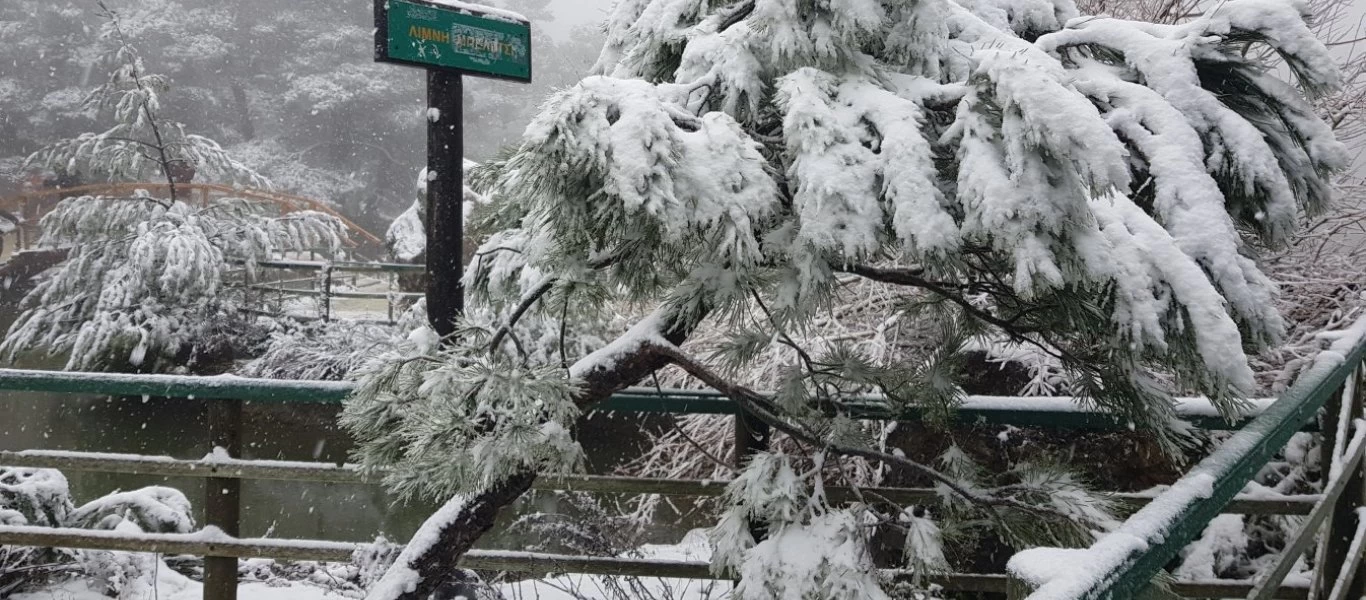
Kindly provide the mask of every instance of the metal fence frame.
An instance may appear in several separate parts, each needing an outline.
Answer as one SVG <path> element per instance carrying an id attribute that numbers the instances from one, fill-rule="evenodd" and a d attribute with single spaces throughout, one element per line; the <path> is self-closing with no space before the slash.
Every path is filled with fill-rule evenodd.
<path id="1" fill-rule="evenodd" d="M 1012 559 L 1011 597 L 1032 600 L 1127 600 L 1154 593 L 1152 581 L 1187 544 L 1200 536 L 1213 517 L 1227 511 L 1227 506 L 1305 423 L 1318 417 L 1322 419 L 1324 463 L 1333 465 L 1323 492 L 1301 529 L 1293 536 L 1272 567 L 1259 574 L 1247 599 L 1272 598 L 1297 559 L 1307 550 L 1326 522 L 1329 526 L 1320 538 L 1320 562 L 1310 594 L 1317 599 L 1360 598 L 1366 578 L 1356 571 L 1365 534 L 1357 516 L 1366 499 L 1366 488 L 1363 484 L 1362 456 L 1366 451 L 1366 399 L 1362 394 L 1366 340 L 1345 352 L 1325 351 L 1279 400 L 1193 468 L 1162 497 L 1130 517 L 1119 529 L 1101 538 L 1066 568 L 1052 570 L 1042 581 L 1029 565 L 1050 556 L 1051 549 L 1027 550 Z M 1356 424 L 1355 438 L 1348 442 L 1349 424 Z M 1352 328 L 1362 327 L 1366 318 Z"/>
<path id="2" fill-rule="evenodd" d="M 184 553 L 206 556 L 205 599 L 220 600 L 236 599 L 238 556 L 305 560 L 348 560 L 364 544 L 290 540 L 239 538 L 241 479 L 298 480 L 367 483 L 352 466 L 229 459 L 181 460 L 159 457 L 43 451 L 0 452 L 0 464 L 88 471 L 203 477 L 208 483 L 205 503 L 206 523 L 220 529 L 224 535 L 130 535 L 69 529 L 0 527 L 0 543 L 102 549 Z M 0 369 L 0 390 L 184 398 L 209 404 L 209 432 L 212 445 L 226 449 L 230 457 L 241 456 L 242 403 L 339 403 L 349 394 L 352 385 L 342 382 L 259 380 L 231 377 L 188 377 Z M 465 566 L 492 570 L 699 578 L 714 578 L 703 563 L 484 551 L 473 551 L 465 557 Z M 1273 442 L 1300 430 L 1352 369 L 1337 368 L 1330 373 L 1313 372 L 1253 420 L 1229 424 L 1196 412 L 1188 416 L 1202 426 L 1242 430 L 1235 436 L 1262 436 Z M 594 408 L 598 411 L 736 414 L 734 405 L 717 392 L 636 388 L 624 391 Z M 723 491 L 724 483 L 593 476 L 542 478 L 537 488 L 615 493 L 714 496 Z M 1118 429 L 1126 426 L 1105 414 L 1080 410 L 1018 410 L 1002 408 L 990 402 L 974 409 L 971 401 L 958 417 L 964 423 L 1046 425 L 1059 428 Z M 1232 491 L 1200 505 L 1212 515 L 1221 512 L 1311 515 L 1326 503 L 1320 495 L 1267 498 L 1238 496 L 1243 483 L 1227 484 Z M 935 579 L 948 590 L 992 592 L 1020 591 L 1019 582 L 1005 575 L 953 573 Z M 1220 581 L 1178 582 L 1171 589 L 1186 597 L 1245 596 L 1257 582 Z M 858 418 L 881 420 L 916 420 L 919 413 L 894 414 L 871 397 L 857 401 Z M 888 488 L 876 491 L 890 498 L 916 502 L 936 495 L 932 489 Z M 1275 598 L 1308 598 L 1313 589 L 1276 582 L 1264 586 Z M 1161 496 L 1125 493 L 1117 499 L 1137 507 Z M 1263 465 L 1285 441 L 1257 455 Z M 1366 344 L 1361 344 L 1348 359 L 1360 363 Z M 830 497 L 852 496 L 852 490 L 828 489 Z M 1330 436 L 1340 429 L 1334 421 L 1322 427 Z M 1169 541 L 1176 552 L 1185 544 L 1174 535 Z M 1194 517 L 1185 528 L 1204 528 Z M 1348 542 L 1360 549 L 1360 535 Z M 1125 575 L 1137 582 L 1143 574 Z"/>

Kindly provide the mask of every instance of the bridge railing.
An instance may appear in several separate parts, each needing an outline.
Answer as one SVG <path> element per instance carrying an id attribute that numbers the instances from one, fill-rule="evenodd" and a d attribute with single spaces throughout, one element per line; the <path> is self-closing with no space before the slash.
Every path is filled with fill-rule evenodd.
<path id="1" fill-rule="evenodd" d="M 1366 449 L 1366 418 L 1363 407 L 1363 361 L 1366 357 L 1366 318 L 1360 319 L 1327 351 L 1320 354 L 1312 365 L 1283 396 L 1149 504 L 1085 550 L 1033 549 L 1016 554 L 1010 561 L 1011 597 L 1032 600 L 1123 600 L 1155 593 L 1152 582 L 1188 543 L 1199 537 L 1211 520 L 1226 510 L 1229 504 L 1305 423 L 1322 414 L 1322 494 L 1298 531 L 1291 536 L 1272 564 L 1258 573 L 1247 599 L 1274 598 L 1288 574 L 1317 538 L 1320 542 L 1311 598 L 1337 600 L 1362 598 L 1363 577 L 1357 575 L 1366 527 L 1360 519 L 1366 493 L 1363 483 L 1362 457 Z"/>
<path id="2" fill-rule="evenodd" d="M 242 460 L 243 403 L 339 403 L 350 393 L 350 384 L 342 382 L 259 380 L 234 377 L 197 377 L 54 372 L 0 369 L 0 390 L 112 395 L 133 401 L 149 395 L 209 404 L 210 455 L 202 460 L 186 460 L 150 456 L 35 450 L 0 452 L 0 465 L 130 474 L 205 477 L 205 530 L 194 534 L 135 534 L 65 528 L 0 527 L 0 544 L 195 554 L 205 558 L 205 599 L 224 600 L 236 598 L 237 557 L 345 561 L 368 546 L 362 543 L 240 538 L 241 479 L 369 483 L 353 466 L 318 463 Z M 1232 424 L 1222 423 L 1206 400 L 1183 400 L 1177 405 L 1180 416 L 1212 428 L 1242 428 L 1219 451 L 1166 493 L 1118 494 L 1115 499 L 1146 514 L 1172 515 L 1164 527 L 1183 521 L 1186 532 L 1195 532 L 1216 513 L 1308 515 L 1311 520 L 1326 502 L 1324 495 L 1268 496 L 1238 494 L 1243 484 L 1293 432 L 1301 430 L 1366 352 L 1366 343 L 1359 343 L 1348 352 L 1327 355 L 1280 400 L 1254 402 L 1255 418 Z M 465 555 L 463 564 L 471 568 L 540 574 L 571 573 L 713 579 L 706 563 L 478 550 Z M 969 397 L 957 415 L 964 423 L 1030 425 L 1087 429 L 1124 429 L 1127 424 L 1080 407 L 1067 398 L 1011 398 Z M 584 475 L 541 478 L 537 489 L 711 497 L 722 493 L 725 482 Z M 736 414 L 734 404 L 714 391 L 629 389 L 596 406 L 594 411 Z M 1258 585 L 1280 598 L 1308 598 L 1311 590 L 1303 586 L 1246 581 L 1212 580 L 1177 582 L 1170 587 L 1178 595 L 1195 598 L 1244 597 Z M 1019 593 L 1023 579 L 1002 574 L 946 573 L 932 579 L 948 591 Z M 1124 589 L 1139 590 L 1165 561 L 1158 553 L 1139 561 L 1130 551 L 1119 564 L 1127 569 Z M 920 420 L 916 411 L 895 414 L 873 397 L 860 400 L 858 418 L 876 420 Z M 926 488 L 887 488 L 875 490 L 882 496 L 909 504 L 933 500 L 938 491 Z M 855 490 L 833 487 L 826 494 L 834 500 L 855 498 Z M 1173 532 L 1168 539 L 1149 546 L 1169 545 L 1174 553 L 1184 542 Z M 1339 455 L 1361 454 L 1360 433 Z M 1323 434 L 1338 435 L 1343 428 L 1332 421 Z M 1328 485 L 1328 500 L 1349 498 Z M 1197 517 L 1186 516 L 1186 504 L 1199 505 Z M 1119 592 L 1109 592 L 1108 598 L 1130 598 Z M 1228 476 L 1233 483 L 1209 484 Z M 1111 553 L 1089 561 L 1108 560 Z M 743 429 L 737 414 L 736 431 Z M 1127 568 L 1140 562 L 1143 569 Z"/>

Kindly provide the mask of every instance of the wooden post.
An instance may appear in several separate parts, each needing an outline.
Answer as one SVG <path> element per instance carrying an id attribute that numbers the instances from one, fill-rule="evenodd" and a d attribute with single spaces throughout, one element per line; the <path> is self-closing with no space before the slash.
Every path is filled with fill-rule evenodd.
<path id="1" fill-rule="evenodd" d="M 217 527 L 230 536 L 240 536 L 240 478 L 207 478 L 205 485 L 205 524 Z M 232 458 L 241 458 L 242 400 L 208 400 L 208 417 L 211 448 L 223 448 Z M 204 573 L 204 600 L 236 600 L 238 561 L 233 557 L 206 557 Z"/>
<path id="2" fill-rule="evenodd" d="M 1326 598 L 1347 561 L 1350 546 L 1358 525 L 1357 508 L 1366 505 L 1366 481 L 1363 477 L 1366 462 L 1352 474 L 1329 519 L 1322 546 L 1322 554 L 1316 566 L 1319 598 Z M 1322 448 L 1323 480 L 1328 481 L 1327 471 L 1335 453 L 1335 438 L 1337 434 L 1340 416 L 1345 413 L 1349 418 L 1360 419 L 1366 412 L 1363 408 L 1363 369 L 1359 366 L 1346 383 L 1343 390 L 1325 411 Z M 1366 575 L 1359 569 L 1348 589 L 1348 598 L 1361 598 L 1366 592 Z M 1348 411 L 1341 411 L 1342 403 L 1348 403 Z M 1344 429 L 1350 437 L 1353 428 L 1349 426 Z"/>
<path id="3" fill-rule="evenodd" d="M 462 78 L 460 74 L 430 68 L 427 72 L 428 84 L 428 132 L 427 143 L 428 165 L 427 177 L 426 262 L 428 278 L 426 294 L 429 323 L 443 340 L 455 332 L 457 320 L 463 311 L 462 261 L 463 243 L 463 117 Z"/>
<path id="4" fill-rule="evenodd" d="M 1033 587 L 1023 580 L 1008 574 L 1006 596 L 1007 600 L 1024 600 L 1033 591 Z"/>

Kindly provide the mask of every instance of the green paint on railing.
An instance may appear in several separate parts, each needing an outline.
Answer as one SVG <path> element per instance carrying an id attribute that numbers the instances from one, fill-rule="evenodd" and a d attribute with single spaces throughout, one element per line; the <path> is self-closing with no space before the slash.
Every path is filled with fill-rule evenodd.
<path id="1" fill-rule="evenodd" d="M 119 396 L 148 396 L 199 399 L 232 399 L 268 403 L 341 403 L 353 388 L 350 382 L 306 381 L 258 379 L 227 376 L 208 377 L 67 372 L 32 370 L 0 369 L 0 390 Z M 969 404 L 954 413 L 955 422 L 966 425 L 1007 425 L 1056 429 L 1103 430 L 1125 430 L 1129 425 L 1106 414 L 1079 410 L 1040 410 L 1027 407 L 1010 408 L 1002 407 L 974 408 Z M 616 412 L 730 415 L 736 412 L 736 405 L 718 392 L 710 390 L 656 390 L 648 388 L 630 388 L 592 407 L 594 412 Z M 899 411 L 869 399 L 852 404 L 851 417 L 862 419 L 920 421 L 925 412 L 914 407 Z M 1248 421 L 1231 424 L 1219 417 L 1193 416 L 1186 419 L 1197 427 L 1213 430 L 1235 429 Z"/>
<path id="2" fill-rule="evenodd" d="M 1061 573 L 1058 580 L 1044 583 L 1040 597 L 1076 600 L 1126 600 L 1139 597 L 1160 571 L 1189 543 L 1198 537 L 1208 525 L 1246 485 L 1330 399 L 1366 358 L 1366 341 L 1361 341 L 1346 355 L 1327 353 L 1276 402 L 1187 473 L 1173 488 L 1188 484 L 1185 489 L 1197 489 L 1212 481 L 1210 492 L 1183 504 L 1163 506 L 1162 497 L 1132 517 L 1114 533 L 1102 538 L 1090 548 L 1089 556 L 1098 557 L 1095 562 L 1075 565 L 1073 569 L 1085 572 L 1086 579 L 1072 579 Z M 1127 556 L 1111 551 L 1121 546 L 1131 545 L 1136 538 L 1148 543 L 1144 551 Z M 1088 581 L 1096 582 L 1087 589 L 1073 590 L 1069 586 Z M 1166 523 L 1160 527 L 1148 529 L 1152 523 Z M 1117 565 L 1105 562 L 1120 557 Z"/>
<path id="3" fill-rule="evenodd" d="M 0 369 L 0 390 L 99 395 L 172 397 L 195 399 L 236 399 L 248 401 L 317 403 L 342 401 L 352 390 L 351 384 L 342 382 L 269 380 L 224 376 L 210 377 L 43 371 L 36 370 Z"/>

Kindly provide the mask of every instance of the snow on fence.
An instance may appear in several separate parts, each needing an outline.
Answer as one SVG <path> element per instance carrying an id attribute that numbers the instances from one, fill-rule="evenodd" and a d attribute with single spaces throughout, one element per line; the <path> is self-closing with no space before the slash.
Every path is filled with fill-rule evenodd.
<path id="1" fill-rule="evenodd" d="M 1331 525 L 1323 537 L 1310 597 L 1337 600 L 1362 597 L 1363 577 L 1335 586 L 1349 561 L 1354 568 L 1360 557 L 1348 557 L 1351 547 L 1361 548 L 1362 529 L 1354 521 L 1366 496 L 1361 465 L 1366 448 L 1366 400 L 1360 392 L 1366 355 L 1366 320 L 1364 316 L 1348 329 L 1334 334 L 1335 341 L 1285 394 L 1156 499 L 1086 549 L 1035 548 L 1018 553 L 1009 561 L 1010 597 L 1031 600 L 1125 600 L 1142 597 L 1164 566 L 1203 530 L 1302 427 L 1324 407 L 1324 464 L 1332 465 L 1322 496 L 1300 529 L 1270 567 L 1260 572 L 1247 599 L 1275 598 L 1287 574 L 1318 534 L 1320 526 L 1331 516 Z M 1332 596 L 1320 595 L 1331 585 L 1335 590 Z"/>
<path id="2" fill-rule="evenodd" d="M 337 403 L 344 399 L 352 388 L 345 382 L 262 380 L 227 376 L 205 377 L 60 372 L 0 369 L 0 390 L 131 396 L 180 397 L 208 403 L 213 453 L 200 461 L 136 455 L 47 451 L 1 452 L 0 464 L 109 472 L 205 477 L 214 493 L 206 494 L 207 533 L 142 535 L 30 527 L 0 527 L 0 543 L 86 548 L 189 553 L 206 556 L 204 597 L 216 600 L 236 598 L 236 557 L 263 557 L 305 560 L 346 560 L 366 545 L 305 540 L 237 539 L 241 479 L 302 480 L 365 483 L 361 473 L 346 465 L 239 459 L 243 402 Z M 663 577 L 712 578 L 705 563 L 524 553 L 476 551 L 465 556 L 466 567 L 536 573 L 555 572 Z M 962 422 L 1077 428 L 1127 428 L 1126 424 L 1068 398 L 1008 398 L 977 396 L 967 397 L 957 416 Z M 736 414 L 735 405 L 715 391 L 630 389 L 596 407 L 597 411 Z M 1327 392 L 1316 391 L 1345 379 L 1340 369 L 1316 368 L 1280 401 L 1254 400 L 1248 417 L 1257 416 L 1234 440 L 1266 438 L 1267 423 L 1286 437 L 1303 427 L 1313 409 L 1286 412 L 1287 400 L 1299 406 L 1306 380 L 1322 380 L 1309 395 L 1321 405 Z M 543 479 L 538 488 L 614 493 L 714 496 L 723 490 L 722 482 L 661 480 L 642 478 L 580 476 Z M 1278 496 L 1273 498 L 1236 495 L 1241 483 L 1211 509 L 1251 514 L 1310 514 L 1325 502 L 1320 496 Z M 947 590 L 1002 593 L 1019 584 L 1005 575 L 950 573 L 936 579 Z M 1174 583 L 1171 590 L 1185 597 L 1243 596 L 1254 587 L 1251 582 L 1199 581 Z M 1224 422 L 1205 399 L 1182 399 L 1176 405 L 1178 416 L 1205 428 L 1236 429 L 1249 421 Z M 1138 512 L 1170 511 L 1171 497 L 1186 493 L 1189 485 L 1180 483 L 1162 494 L 1119 494 L 1118 499 L 1136 507 L 1149 504 Z M 918 419 L 918 411 L 896 412 L 876 396 L 857 398 L 855 417 L 869 419 Z M 932 489 L 889 488 L 876 490 L 884 496 L 914 504 L 936 496 Z M 1308 598 L 1309 588 L 1276 583 L 1270 587 L 1278 598 Z M 1359 361 L 1366 346 L 1359 346 L 1345 360 Z M 853 496 L 852 490 L 831 489 L 830 497 Z M 1360 441 L 1350 447 L 1360 453 Z"/>
<path id="3" fill-rule="evenodd" d="M 406 305 L 424 297 L 423 293 L 401 291 L 399 276 L 425 274 L 426 265 L 400 263 L 294 260 L 271 260 L 254 262 L 255 277 L 240 284 L 249 292 L 247 312 L 269 316 L 283 316 L 299 320 L 331 320 L 335 316 L 354 321 L 393 324 Z M 345 306 L 334 306 L 337 300 L 385 300 L 383 310 L 361 306 L 359 310 L 344 311 Z M 288 302 L 305 298 L 313 300 L 317 314 L 302 314 L 285 309 Z M 360 291 L 337 289 L 337 283 L 346 283 L 349 275 L 351 287 L 381 287 L 384 291 Z M 262 280 L 262 271 L 273 271 L 278 274 L 274 280 Z M 306 277 L 286 278 L 286 273 L 313 273 Z"/>

